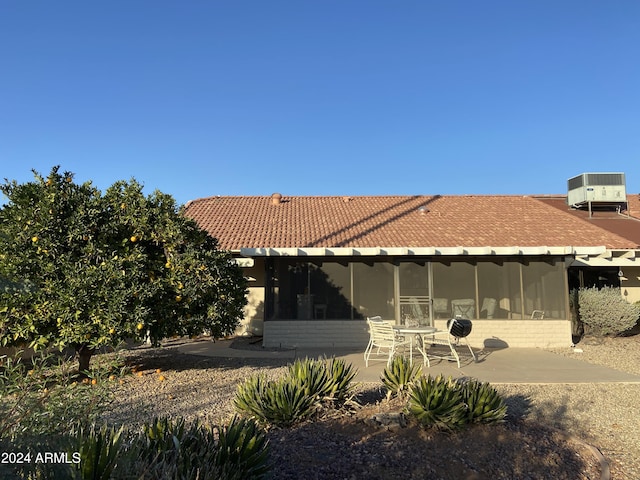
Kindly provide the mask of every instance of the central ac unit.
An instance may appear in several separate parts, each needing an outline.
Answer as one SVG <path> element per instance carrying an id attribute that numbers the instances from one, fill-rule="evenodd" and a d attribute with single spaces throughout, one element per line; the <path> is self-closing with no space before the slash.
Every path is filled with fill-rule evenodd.
<path id="1" fill-rule="evenodd" d="M 624 203 L 627 201 L 626 196 L 625 177 L 624 173 L 584 173 L 578 176 L 568 179 L 568 190 L 567 203 L 570 205 L 582 205 L 588 203 L 605 203 L 609 204 L 620 203 Z"/>

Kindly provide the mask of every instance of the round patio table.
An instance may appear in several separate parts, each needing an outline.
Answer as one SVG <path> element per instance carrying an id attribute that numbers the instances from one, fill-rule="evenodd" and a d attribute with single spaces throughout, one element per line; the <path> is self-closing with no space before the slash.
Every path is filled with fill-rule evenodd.
<path id="1" fill-rule="evenodd" d="M 438 331 L 435 327 L 427 326 L 417 326 L 395 325 L 392 327 L 396 333 L 400 335 L 405 335 L 409 337 L 410 359 L 411 365 L 413 361 L 413 344 L 415 339 L 419 337 L 421 338 L 425 335 L 429 335 Z M 426 349 L 420 343 L 424 346 L 424 342 L 419 342 L 416 347 L 423 357 L 423 364 L 427 366 L 429 362 Z"/>

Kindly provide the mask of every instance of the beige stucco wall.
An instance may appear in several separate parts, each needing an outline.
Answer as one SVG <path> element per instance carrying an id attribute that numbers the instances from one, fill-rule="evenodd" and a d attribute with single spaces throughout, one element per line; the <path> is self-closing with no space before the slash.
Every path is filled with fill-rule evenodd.
<path id="1" fill-rule="evenodd" d="M 307 348 L 311 347 L 328 348 L 351 347 L 364 351 L 368 341 L 368 329 L 365 320 L 307 320 L 283 320 L 264 322 L 264 338 L 263 343 L 265 347 Z M 484 320 L 474 320 L 472 332 L 468 338 L 470 344 L 475 348 L 536 347 L 569 347 L 572 341 L 570 321 L 566 320 Z M 436 328 L 446 329 L 446 320 L 436 321 Z"/>
<path id="2" fill-rule="evenodd" d="M 623 270 L 624 276 L 620 279 L 621 289 L 621 293 L 628 302 L 633 303 L 640 301 L 640 267 L 624 267 Z"/>
<path id="3" fill-rule="evenodd" d="M 239 335 L 245 334 L 262 335 L 264 312 L 265 290 L 265 273 L 264 260 L 261 258 L 256 258 L 253 267 L 247 268 L 243 268 L 243 273 L 245 277 L 249 278 L 248 287 L 247 304 L 244 309 L 244 317 L 237 331 Z"/>

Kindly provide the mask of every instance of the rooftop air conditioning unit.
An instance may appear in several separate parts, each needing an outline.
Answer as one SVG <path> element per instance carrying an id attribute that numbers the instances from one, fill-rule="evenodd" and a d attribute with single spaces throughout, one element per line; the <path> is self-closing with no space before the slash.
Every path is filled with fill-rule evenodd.
<path id="1" fill-rule="evenodd" d="M 625 177 L 624 173 L 584 173 L 568 180 L 568 189 L 567 204 L 574 206 L 579 206 L 587 204 L 617 204 L 626 203 L 627 199 L 626 196 Z"/>

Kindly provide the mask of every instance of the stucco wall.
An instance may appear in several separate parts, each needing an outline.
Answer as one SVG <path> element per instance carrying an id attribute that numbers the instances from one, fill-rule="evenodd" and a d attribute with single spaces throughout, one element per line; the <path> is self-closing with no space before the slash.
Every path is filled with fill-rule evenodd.
<path id="1" fill-rule="evenodd" d="M 248 278 L 248 288 L 247 303 L 244 309 L 244 317 L 236 333 L 238 334 L 250 333 L 256 335 L 262 335 L 264 312 L 265 290 L 265 276 L 264 259 L 257 258 L 253 267 L 243 269 L 244 276 Z"/>
<path id="2" fill-rule="evenodd" d="M 624 267 L 623 271 L 625 276 L 620 279 L 621 289 L 621 293 L 625 299 L 631 303 L 634 303 L 640 301 L 640 268 L 632 267 Z"/>

